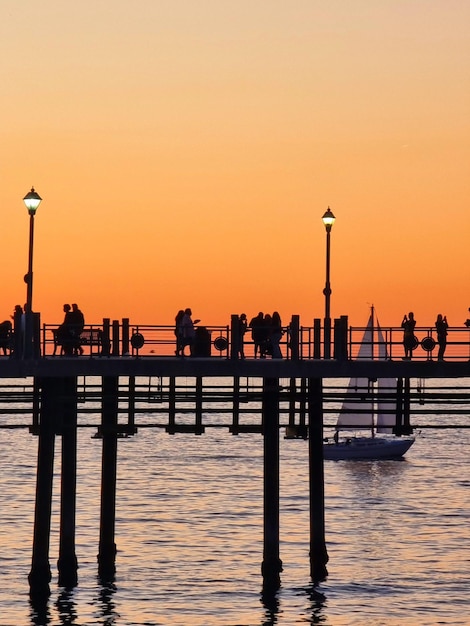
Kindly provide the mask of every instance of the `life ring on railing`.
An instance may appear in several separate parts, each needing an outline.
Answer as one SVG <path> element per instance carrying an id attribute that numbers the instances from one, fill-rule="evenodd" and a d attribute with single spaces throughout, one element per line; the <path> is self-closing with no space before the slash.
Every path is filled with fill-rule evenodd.
<path id="1" fill-rule="evenodd" d="M 133 348 L 138 350 L 138 349 L 142 348 L 145 342 L 144 336 L 140 333 L 133 333 L 131 337 L 130 341 Z"/>
<path id="2" fill-rule="evenodd" d="M 428 336 L 429 337 L 425 337 L 421 342 L 421 348 L 427 352 L 430 352 L 434 350 L 436 343 L 434 339 L 432 337 Z"/>
<path id="3" fill-rule="evenodd" d="M 415 350 L 420 344 L 419 340 L 415 335 L 411 336 L 408 336 L 404 337 L 403 343 L 405 347 L 406 348 L 410 350 Z"/>
<path id="4" fill-rule="evenodd" d="M 227 349 L 228 345 L 228 342 L 226 338 L 222 336 L 218 336 L 214 341 L 214 346 L 217 350 L 221 352 Z"/>

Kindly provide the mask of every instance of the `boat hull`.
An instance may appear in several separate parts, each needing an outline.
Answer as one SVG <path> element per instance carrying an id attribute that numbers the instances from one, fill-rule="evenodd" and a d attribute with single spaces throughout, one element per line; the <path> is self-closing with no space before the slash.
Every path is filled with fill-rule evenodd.
<path id="1" fill-rule="evenodd" d="M 398 437 L 394 438 L 380 437 L 354 437 L 337 443 L 333 442 L 326 442 L 323 446 L 324 460 L 369 459 L 390 459 L 402 457 L 414 443 L 415 437 Z"/>

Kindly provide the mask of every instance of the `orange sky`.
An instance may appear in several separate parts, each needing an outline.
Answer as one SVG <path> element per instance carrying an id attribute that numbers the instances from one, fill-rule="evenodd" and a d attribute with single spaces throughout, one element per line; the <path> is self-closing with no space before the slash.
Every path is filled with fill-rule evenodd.
<path id="1" fill-rule="evenodd" d="M 331 316 L 348 315 L 353 325 L 365 325 L 369 305 L 374 302 L 382 325 L 399 325 L 405 311 L 413 310 L 419 325 L 432 325 L 438 312 L 446 313 L 450 324 L 460 326 L 468 316 L 470 267 L 469 251 L 470 79 L 470 3 L 462 0 L 330 0 L 241 0 L 237 3 L 220 0 L 120 0 L 71 3 L 60 0 L 5 0 L 0 7 L 1 98 L 0 199 L 3 221 L 1 317 L 8 318 L 15 304 L 25 302 L 29 218 L 21 200 L 33 184 L 43 199 L 35 220 L 34 305 L 46 323 L 61 322 L 63 302 L 78 302 L 89 322 L 126 317 L 140 324 L 172 324 L 177 309 L 191 306 L 195 316 L 210 325 L 227 323 L 231 313 L 279 310 L 285 324 L 294 312 L 305 326 L 324 314 L 325 232 L 320 218 L 329 204 L 337 218 L 331 241 Z"/>

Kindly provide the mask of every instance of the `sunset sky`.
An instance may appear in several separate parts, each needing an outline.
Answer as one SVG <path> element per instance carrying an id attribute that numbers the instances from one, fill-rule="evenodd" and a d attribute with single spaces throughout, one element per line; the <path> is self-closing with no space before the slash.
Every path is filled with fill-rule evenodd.
<path id="1" fill-rule="evenodd" d="M 450 325 L 461 326 L 468 315 L 470 274 L 470 3 L 466 0 L 197 0 L 85 0 L 77 4 L 60 0 L 3 0 L 0 6 L 1 99 L 0 204 L 3 218 L 1 319 L 8 318 L 16 303 L 25 303 L 29 219 L 22 200 L 33 184 L 43 199 L 35 219 L 33 308 L 41 313 L 42 322 L 61 322 L 63 302 L 78 302 L 89 323 L 126 317 L 139 324 L 172 324 L 177 310 L 189 306 L 206 325 L 227 323 L 232 313 L 280 312 L 284 323 L 298 313 L 304 326 L 324 315 L 325 231 L 321 218 L 329 205 L 337 218 L 331 234 L 331 316 L 348 315 L 352 325 L 365 325 L 370 304 L 375 304 L 382 325 L 400 325 L 403 314 L 413 309 L 418 325 L 432 325 L 438 312 L 447 314 Z"/>

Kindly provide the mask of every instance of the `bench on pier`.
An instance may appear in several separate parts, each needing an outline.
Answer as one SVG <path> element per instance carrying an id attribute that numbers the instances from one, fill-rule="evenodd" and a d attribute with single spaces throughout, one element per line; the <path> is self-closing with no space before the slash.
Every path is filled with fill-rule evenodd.
<path id="1" fill-rule="evenodd" d="M 91 328 L 83 329 L 78 336 L 74 336 L 72 333 L 62 336 L 59 328 L 52 330 L 54 339 L 54 346 L 53 355 L 55 355 L 58 347 L 62 348 L 61 349 L 60 353 L 63 354 L 68 350 L 70 354 L 83 354 L 83 346 L 92 346 L 102 347 L 102 330 L 98 328 Z"/>

